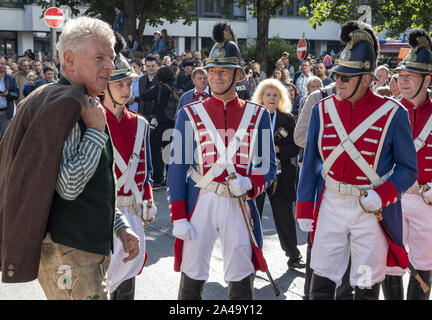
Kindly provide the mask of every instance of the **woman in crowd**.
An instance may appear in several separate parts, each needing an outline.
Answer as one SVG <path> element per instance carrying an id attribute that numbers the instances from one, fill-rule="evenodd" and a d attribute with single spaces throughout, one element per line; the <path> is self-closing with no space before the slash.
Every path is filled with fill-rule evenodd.
<path id="1" fill-rule="evenodd" d="M 279 80 L 282 84 L 286 79 L 284 74 L 282 68 L 275 68 L 274 72 L 273 70 L 272 78 Z"/>
<path id="2" fill-rule="evenodd" d="M 291 115 L 292 114 L 297 120 L 298 112 L 299 111 L 301 96 L 300 98 L 299 92 L 297 88 L 291 81 L 287 80 L 285 80 L 284 85 L 288 92 L 288 93 L 292 107 Z"/>
<path id="3" fill-rule="evenodd" d="M 401 94 L 398 85 L 398 75 L 397 73 L 391 76 L 389 83 L 389 88 L 391 92 L 392 97 L 397 100 L 400 100 L 401 96 Z"/>
<path id="4" fill-rule="evenodd" d="M 323 87 L 323 84 L 321 79 L 316 76 L 313 76 L 308 80 L 306 85 L 307 93 L 305 96 L 300 99 L 299 113 L 301 110 L 303 106 L 305 101 L 310 93 Z"/>
<path id="5" fill-rule="evenodd" d="M 127 57 L 130 58 L 141 58 L 145 55 L 144 54 L 138 41 L 134 39 L 133 35 L 129 34 L 126 41 L 126 48 L 124 48 L 122 53 Z"/>
<path id="6" fill-rule="evenodd" d="M 292 106 L 286 89 L 281 82 L 275 79 L 266 79 L 259 84 L 252 98 L 253 102 L 264 105 L 270 112 L 278 166 L 277 176 L 275 180 L 268 188 L 266 192 L 269 198 L 276 228 L 281 246 L 288 258 L 288 269 L 305 268 L 300 252 L 297 247 L 296 227 L 293 215 L 293 203 L 296 199 L 295 190 L 296 166 L 291 163 L 291 158 L 296 157 L 299 151 L 299 147 L 294 142 L 293 136 L 295 127 L 295 122 L 294 118 L 290 113 Z M 256 198 L 256 202 L 260 215 L 262 215 L 265 198 L 265 192 Z"/>

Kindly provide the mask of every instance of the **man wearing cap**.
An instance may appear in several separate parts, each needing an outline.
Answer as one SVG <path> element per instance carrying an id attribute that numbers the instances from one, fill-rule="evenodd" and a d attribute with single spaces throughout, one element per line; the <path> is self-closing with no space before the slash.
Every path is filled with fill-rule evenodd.
<path id="1" fill-rule="evenodd" d="M 430 276 L 432 268 L 432 192 L 430 188 L 432 184 L 432 150 L 430 146 L 432 142 L 432 101 L 427 89 L 431 82 L 432 72 L 432 45 L 431 38 L 424 29 L 414 29 L 408 35 L 409 43 L 412 48 L 401 63 L 395 70 L 398 75 L 398 84 L 402 97 L 400 101 L 408 111 L 417 155 L 418 178 L 414 185 L 406 192 L 402 199 L 402 209 L 405 220 L 405 244 L 408 248 L 410 261 L 419 274 L 426 283 L 430 285 Z M 386 299 L 396 299 L 403 300 L 404 294 L 402 276 L 406 270 L 396 269 L 390 269 L 387 273 L 386 280 L 382 283 Z M 430 291 L 425 294 L 411 273 L 407 291 L 407 300 L 429 300 Z"/>
<path id="2" fill-rule="evenodd" d="M 255 270 L 265 270 L 266 266 L 261 252 L 262 238 L 260 219 L 253 199 L 265 190 L 275 177 L 276 170 L 274 144 L 272 138 L 269 112 L 262 106 L 240 100 L 235 91 L 235 84 L 243 77 L 240 62 L 240 51 L 235 41 L 235 37 L 228 23 L 219 23 L 214 26 L 213 37 L 216 42 L 204 64 L 208 74 L 209 85 L 212 90 L 212 96 L 206 100 L 193 103 L 180 109 L 178 113 L 171 152 L 171 160 L 167 181 L 171 218 L 173 222 L 173 234 L 176 238 L 174 250 L 174 269 L 181 272 L 179 299 L 201 299 L 204 286 L 209 274 L 210 260 L 216 238 L 220 238 L 224 264 L 224 279 L 229 285 L 229 299 L 253 299 L 253 279 Z M 247 230 L 252 230 L 257 244 L 252 244 Z M 244 206 L 244 212 L 240 207 L 240 200 Z"/>
<path id="3" fill-rule="evenodd" d="M 417 177 L 415 150 L 407 111 L 393 100 L 375 95 L 370 89 L 379 49 L 376 36 L 371 26 L 355 21 L 350 21 L 341 26 L 341 40 L 347 44 L 332 70 L 336 85 L 336 94 L 323 99 L 312 110 L 298 192 L 296 207 L 296 218 L 302 230 L 311 233 L 312 248 L 310 265 L 313 270 L 310 299 L 334 299 L 336 287 L 340 285 L 351 255 L 350 283 L 355 290 L 354 299 L 376 300 L 379 296 L 379 284 L 385 277 L 386 265 L 407 268 L 408 258 L 402 243 L 401 195 L 414 183 Z M 384 224 L 391 230 L 393 242 L 380 228 Z M 384 220 L 379 224 L 377 218 L 379 212 Z"/>
<path id="4" fill-rule="evenodd" d="M 117 206 L 127 219 L 132 229 L 140 238 L 140 254 L 132 261 L 125 263 L 126 254 L 121 249 L 122 244 L 118 239 L 114 239 L 114 249 L 107 272 L 107 287 L 111 300 L 134 300 L 135 276 L 141 273 L 146 260 L 144 224 L 148 224 L 154 217 L 157 211 L 156 206 L 152 204 L 153 196 L 150 176 L 152 169 L 150 151 L 149 126 L 144 117 L 127 109 L 126 105 L 129 100 L 131 92 L 132 80 L 140 76 L 134 73 L 128 62 L 118 51 L 114 62 L 115 68 L 112 72 L 105 92 L 103 105 L 106 109 L 106 116 L 112 139 L 115 158 L 115 170 L 117 178 Z"/>
<path id="5" fill-rule="evenodd" d="M 152 47 L 149 52 L 149 53 L 154 54 L 161 54 L 166 51 L 166 46 L 165 42 L 161 37 L 161 35 L 159 31 L 155 31 L 154 34 L 154 43 Z"/>

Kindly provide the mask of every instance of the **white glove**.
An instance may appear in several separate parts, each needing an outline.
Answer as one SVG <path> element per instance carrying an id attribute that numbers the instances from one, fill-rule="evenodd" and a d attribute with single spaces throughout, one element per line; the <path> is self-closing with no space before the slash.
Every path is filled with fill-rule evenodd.
<path id="1" fill-rule="evenodd" d="M 196 237 L 195 232 L 191 223 L 185 218 L 177 220 L 176 219 L 173 223 L 173 229 L 172 234 L 177 238 L 184 240 L 194 240 Z"/>
<path id="2" fill-rule="evenodd" d="M 236 177 L 236 179 L 229 179 L 228 184 L 229 182 L 229 188 L 231 192 L 234 196 L 241 196 L 245 194 L 248 190 L 252 189 L 252 185 L 251 180 L 247 177 L 242 176 L 237 173 L 235 173 Z"/>
<path id="3" fill-rule="evenodd" d="M 300 229 L 304 232 L 312 232 L 313 230 L 313 219 L 297 219 Z"/>
<path id="4" fill-rule="evenodd" d="M 360 200 L 365 210 L 370 211 L 378 211 L 382 206 L 382 201 L 378 194 L 373 190 L 369 190 L 367 193 L 367 196 L 361 198 Z"/>
<path id="5" fill-rule="evenodd" d="M 149 220 L 153 218 L 156 214 L 157 212 L 157 208 L 154 204 L 154 202 L 150 208 L 147 207 L 148 201 L 149 200 L 144 200 L 143 203 L 143 218 L 147 220 Z M 148 217 L 147 214 L 147 209 L 148 211 Z"/>
<path id="6" fill-rule="evenodd" d="M 431 202 L 432 202 L 432 183 L 428 182 L 427 184 L 431 189 L 423 193 L 423 197 L 426 201 Z"/>

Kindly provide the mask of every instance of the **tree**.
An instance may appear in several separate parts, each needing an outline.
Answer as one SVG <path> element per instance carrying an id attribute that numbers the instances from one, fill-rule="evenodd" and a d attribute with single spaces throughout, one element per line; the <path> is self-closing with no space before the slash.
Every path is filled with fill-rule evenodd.
<path id="1" fill-rule="evenodd" d="M 267 74 L 271 73 L 275 67 L 277 60 L 281 58 L 281 54 L 284 52 L 289 52 L 290 56 L 289 60 L 291 65 L 293 65 L 296 71 L 300 65 L 300 61 L 297 57 L 296 52 L 296 46 L 290 44 L 285 40 L 279 37 L 274 37 L 268 41 L 268 50 L 267 65 L 269 69 L 265 70 Z M 249 62 L 256 59 L 256 45 L 257 41 L 251 40 L 241 47 L 242 51 L 242 55 L 245 60 Z"/>
<path id="2" fill-rule="evenodd" d="M 123 30 L 123 35 L 132 34 L 142 45 L 142 36 L 146 25 L 155 26 L 161 25 L 166 21 L 174 23 L 183 18 L 185 24 L 190 25 L 197 18 L 189 10 L 194 7 L 194 0 L 101 0 L 56 0 L 56 6 L 66 5 L 70 6 L 74 15 L 79 15 L 78 7 L 84 3 L 90 5 L 84 14 L 99 18 L 107 22 L 112 25 L 115 18 L 114 6 L 118 5 L 125 15 L 125 22 Z M 39 4 L 44 10 L 50 6 L 49 2 L 43 0 L 39 0 Z M 138 18 L 138 27 L 136 22 Z"/>
<path id="3" fill-rule="evenodd" d="M 269 22 L 272 15 L 276 10 L 282 10 L 284 5 L 290 5 L 292 2 L 292 0 L 239 0 L 235 1 L 231 0 L 225 0 L 224 3 L 226 7 L 226 5 L 235 3 L 239 6 L 246 6 L 252 15 L 257 18 L 257 30 L 256 53 L 256 59 L 261 65 L 262 69 L 268 72 L 268 45 L 269 37 L 268 39 L 269 29 Z"/>
<path id="4" fill-rule="evenodd" d="M 299 13 L 310 18 L 309 21 L 311 26 L 315 29 L 327 20 L 341 23 L 353 19 L 357 19 L 363 14 L 358 12 L 358 7 L 362 5 L 369 5 L 372 10 L 373 23 L 377 32 L 386 31 L 386 35 L 390 37 L 397 37 L 410 28 L 423 28 L 429 31 L 432 23 L 430 18 L 432 15 L 432 1 L 416 0 L 405 0 L 403 1 L 397 0 L 330 0 L 326 1 L 318 0 L 311 0 L 310 8 L 304 7 L 300 8 Z"/>

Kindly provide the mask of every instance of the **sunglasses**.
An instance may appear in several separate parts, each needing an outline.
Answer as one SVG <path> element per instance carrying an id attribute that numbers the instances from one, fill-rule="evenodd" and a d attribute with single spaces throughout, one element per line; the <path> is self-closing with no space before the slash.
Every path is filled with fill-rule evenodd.
<path id="1" fill-rule="evenodd" d="M 332 78 L 334 81 L 338 81 L 336 80 L 339 79 L 344 83 L 348 83 L 349 82 L 351 78 L 359 76 L 360 75 L 354 75 L 348 76 L 350 75 L 343 75 L 338 73 L 334 73 L 332 74 Z"/>

